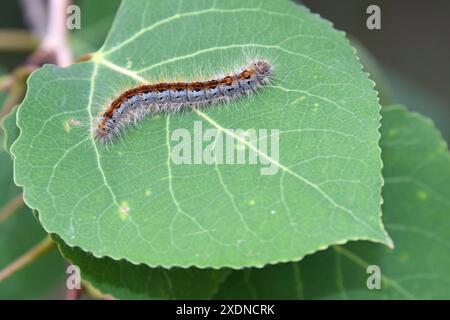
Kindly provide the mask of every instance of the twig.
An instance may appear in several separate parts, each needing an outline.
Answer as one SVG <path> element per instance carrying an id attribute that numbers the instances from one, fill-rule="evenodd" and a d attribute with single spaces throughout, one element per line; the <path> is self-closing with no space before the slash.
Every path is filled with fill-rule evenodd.
<path id="1" fill-rule="evenodd" d="M 0 211 L 0 224 L 13 214 L 16 210 L 20 208 L 24 205 L 23 194 L 19 194 L 19 195 L 10 200 L 7 203 Z"/>
<path id="2" fill-rule="evenodd" d="M 86 292 L 88 295 L 95 299 L 102 300 L 118 300 L 118 299 L 109 294 L 105 294 L 101 292 L 98 288 L 95 287 L 90 283 L 86 281 L 82 281 L 82 287 Z"/>
<path id="3" fill-rule="evenodd" d="M 38 244 L 2 270 L 0 270 L 0 283 L 15 273 L 28 265 L 35 260 L 55 247 L 55 243 L 48 234 L 39 244 Z"/>
<path id="4" fill-rule="evenodd" d="M 22 30 L 8 29 L 7 30 L 3 29 L 4 30 L 0 30 L 0 51 L 4 52 L 7 51 L 32 51 L 36 49 L 39 43 L 39 39 L 33 34 L 27 31 Z"/>

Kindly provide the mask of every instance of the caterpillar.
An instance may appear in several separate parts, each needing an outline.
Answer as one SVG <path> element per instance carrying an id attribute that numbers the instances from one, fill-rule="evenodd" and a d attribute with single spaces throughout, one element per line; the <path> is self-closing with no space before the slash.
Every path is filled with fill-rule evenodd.
<path id="1" fill-rule="evenodd" d="M 142 85 L 125 91 L 112 101 L 106 110 L 98 118 L 93 130 L 95 138 L 102 143 L 110 142 L 128 127 L 140 121 L 148 115 L 166 112 L 170 113 L 179 111 L 188 108 L 197 108 L 203 106 L 229 102 L 243 96 L 248 95 L 255 91 L 261 86 L 269 82 L 272 74 L 272 66 L 270 62 L 261 59 L 250 63 L 236 72 L 215 79 L 191 82 L 168 82 Z"/>

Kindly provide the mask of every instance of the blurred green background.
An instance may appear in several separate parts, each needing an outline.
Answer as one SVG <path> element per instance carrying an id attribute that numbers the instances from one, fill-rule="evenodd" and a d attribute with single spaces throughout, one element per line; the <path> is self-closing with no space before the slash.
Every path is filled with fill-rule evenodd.
<path id="1" fill-rule="evenodd" d="M 378 80 L 376 76 L 371 77 L 377 81 L 379 90 L 385 89 L 389 92 L 381 92 L 381 104 L 401 103 L 432 118 L 441 130 L 446 140 L 450 142 L 450 65 L 449 61 L 450 53 L 450 20 L 448 16 L 450 9 L 450 1 L 442 0 L 427 1 L 413 0 L 393 1 L 343 0 L 339 1 L 327 0 L 303 0 L 302 3 L 313 11 L 332 22 L 337 29 L 345 31 L 352 40 L 356 40 L 371 55 L 378 65 Z M 381 10 L 381 30 L 369 30 L 366 26 L 366 9 L 371 3 L 379 6 Z M 365 69 L 375 74 L 375 70 L 368 70 L 368 64 Z M 363 63 L 368 59 L 362 55 Z"/>

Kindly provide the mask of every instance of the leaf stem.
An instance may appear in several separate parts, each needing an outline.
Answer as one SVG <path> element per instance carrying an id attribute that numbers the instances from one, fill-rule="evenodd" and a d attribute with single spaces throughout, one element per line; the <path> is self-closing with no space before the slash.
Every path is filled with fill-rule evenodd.
<path id="1" fill-rule="evenodd" d="M 8 201 L 4 207 L 0 209 L 0 224 L 3 222 L 15 212 L 24 205 L 23 194 L 21 193 L 12 199 Z"/>
<path id="2" fill-rule="evenodd" d="M 4 268 L 5 269 L 0 270 L 0 283 L 15 273 L 28 265 L 39 258 L 41 256 L 48 252 L 55 247 L 55 243 L 48 234 L 43 240 L 20 257 L 9 265 Z"/>

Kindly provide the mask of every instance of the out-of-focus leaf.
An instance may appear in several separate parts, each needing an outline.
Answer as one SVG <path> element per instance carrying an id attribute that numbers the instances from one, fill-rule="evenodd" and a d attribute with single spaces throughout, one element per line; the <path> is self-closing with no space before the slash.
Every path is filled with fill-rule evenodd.
<path id="1" fill-rule="evenodd" d="M 429 119 L 398 106 L 393 106 L 382 109 L 383 120 L 381 144 L 384 168 L 385 185 L 383 189 L 383 219 L 387 228 L 395 243 L 395 250 L 366 242 L 351 243 L 344 246 L 336 246 L 308 257 L 298 263 L 281 264 L 258 270 L 233 271 L 216 296 L 218 298 L 295 299 L 450 299 L 450 153 L 441 135 Z M 381 273 L 381 289 L 369 290 L 366 284 L 373 272 L 367 273 L 368 265 L 379 266 Z"/>

